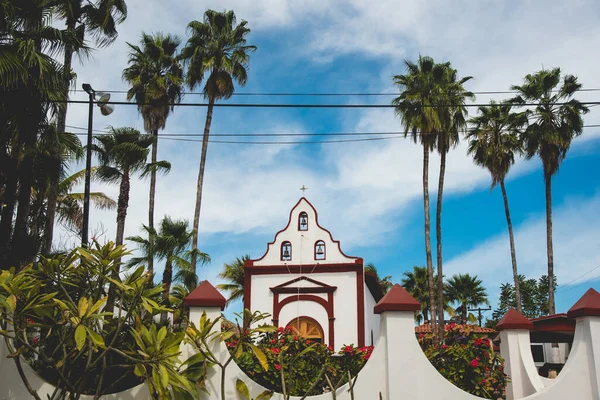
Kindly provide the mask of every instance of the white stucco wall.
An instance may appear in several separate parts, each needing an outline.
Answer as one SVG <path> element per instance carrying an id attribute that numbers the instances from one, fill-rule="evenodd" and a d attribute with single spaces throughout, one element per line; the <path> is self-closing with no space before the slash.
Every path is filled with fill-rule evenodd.
<path id="1" fill-rule="evenodd" d="M 334 313 L 335 318 L 334 325 L 334 344 L 337 349 L 344 344 L 358 344 L 358 338 L 356 276 L 356 272 L 351 271 L 347 272 L 316 273 L 310 274 L 275 274 L 255 275 L 251 276 L 251 311 L 267 312 L 273 315 L 273 293 L 270 288 L 302 276 L 305 276 L 330 286 L 338 287 L 333 293 Z M 280 314 L 279 325 L 284 326 L 293 318 L 299 316 L 307 316 L 317 319 L 325 331 L 329 324 L 326 312 L 320 304 L 308 301 L 306 306 L 302 306 L 299 315 L 295 301 L 285 306 L 286 312 L 285 318 Z M 315 285 L 304 280 L 290 284 L 290 287 L 314 287 Z M 312 310 L 322 310 L 326 318 L 322 320 L 311 314 Z M 285 298 L 296 295 L 280 294 L 280 301 Z M 327 300 L 327 294 L 313 294 Z M 370 345 L 370 329 L 369 335 L 365 337 L 366 343 Z M 365 286 L 366 297 L 372 297 Z M 328 343 L 328 334 L 325 334 L 325 342 Z M 372 314 L 374 303 L 369 309 Z M 307 308 L 310 303 L 312 308 Z"/>
<path id="2" fill-rule="evenodd" d="M 364 308 L 365 318 L 365 345 L 373 345 L 377 340 L 379 336 L 380 320 L 380 316 L 374 313 L 373 311 L 376 304 L 375 300 L 373 297 L 366 284 L 364 286 L 365 299 L 364 303 L 365 309 Z M 371 336 L 373 339 L 373 343 L 371 343 Z"/>
<path id="3" fill-rule="evenodd" d="M 326 230 L 318 226 L 316 210 L 312 206 L 305 198 L 302 198 L 296 206 L 292 209 L 287 227 L 276 235 L 273 243 L 268 244 L 266 253 L 261 259 L 253 261 L 255 266 L 276 265 L 306 265 L 351 263 L 355 262 L 356 257 L 349 257 L 343 254 L 339 246 L 339 242 L 334 241 L 330 233 Z M 289 261 L 282 261 L 280 252 L 283 241 L 289 241 L 292 245 L 292 259 Z M 314 254 L 314 245 L 317 240 L 323 240 L 325 243 L 325 259 L 316 261 Z M 298 231 L 298 219 L 301 212 L 306 212 L 308 216 L 308 229 L 305 231 Z"/>

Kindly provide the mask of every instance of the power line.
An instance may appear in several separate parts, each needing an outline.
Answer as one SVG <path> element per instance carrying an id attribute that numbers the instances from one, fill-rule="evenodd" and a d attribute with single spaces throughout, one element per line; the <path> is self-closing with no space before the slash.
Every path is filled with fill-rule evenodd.
<path id="1" fill-rule="evenodd" d="M 264 96 L 299 97 L 321 97 L 366 96 L 372 97 L 383 96 L 398 96 L 400 93 L 374 92 L 340 93 L 328 92 L 314 93 L 274 92 L 234 92 L 233 96 Z M 518 91 L 476 91 L 470 92 L 477 95 L 496 94 L 517 94 Z M 97 92 L 121 94 L 127 94 L 129 90 L 100 90 Z M 600 88 L 593 88 L 585 89 L 576 90 L 582 92 L 591 92 L 600 91 Z M 182 95 L 200 95 L 204 96 L 204 93 L 198 92 L 183 92 Z M 161 92 L 144 91 L 143 94 L 159 93 Z M 74 92 L 84 92 L 84 90 L 79 89 L 75 89 Z M 558 92 L 558 90 L 554 90 L 551 92 Z"/>
<path id="2" fill-rule="evenodd" d="M 381 131 L 377 132 L 334 132 L 312 133 L 277 133 L 273 132 L 267 133 L 210 133 L 210 137 L 295 137 L 346 136 L 373 136 L 377 135 L 388 136 L 400 135 L 404 138 L 404 131 Z M 177 133 L 159 132 L 158 136 L 166 138 L 171 137 L 202 137 L 204 133 Z M 66 125 L 68 128 L 80 130 L 87 132 L 87 128 L 70 125 Z M 583 128 L 599 128 L 600 124 L 591 124 L 589 125 L 584 125 Z M 93 132 L 107 134 L 109 131 L 94 129 Z M 459 130 L 459 133 L 465 133 L 469 131 L 468 129 Z M 430 135 L 441 134 L 446 132 L 438 132 L 427 134 Z M 411 136 L 414 134 L 410 130 L 407 136 Z M 84 133 L 76 133 L 76 135 L 84 135 Z M 416 132 L 416 135 L 421 135 L 421 132 Z"/>
<path id="3" fill-rule="evenodd" d="M 352 109 L 361 108 L 368 108 L 379 109 L 394 108 L 397 106 L 390 104 L 301 104 L 279 103 L 215 103 L 212 107 L 229 108 L 326 108 L 348 108 Z M 451 104 L 440 104 L 422 105 L 418 108 L 431 108 L 466 107 L 489 107 L 489 103 L 474 103 L 461 105 Z M 108 101 L 106 105 L 126 105 L 130 106 L 151 105 L 150 103 L 135 103 L 123 101 Z M 209 103 L 169 103 L 170 106 L 195 107 L 208 107 Z M 87 104 L 89 104 L 89 101 L 79 100 L 64 100 L 62 101 L 53 101 L 49 103 Z M 523 107 L 538 106 L 542 103 L 512 103 L 512 105 Z M 579 102 L 583 105 L 600 105 L 600 101 Z M 551 105 L 558 106 L 569 104 L 568 102 L 556 102 Z"/>
<path id="4" fill-rule="evenodd" d="M 570 285 L 581 278 L 600 268 L 600 265 L 597 265 L 597 266 L 588 271 L 574 279 L 568 283 L 564 285 L 564 289 L 560 289 L 555 292 L 558 293 L 563 293 L 567 291 L 577 287 L 588 282 L 598 279 L 598 277 L 595 277 L 581 282 L 574 285 L 570 287 L 567 287 Z"/>

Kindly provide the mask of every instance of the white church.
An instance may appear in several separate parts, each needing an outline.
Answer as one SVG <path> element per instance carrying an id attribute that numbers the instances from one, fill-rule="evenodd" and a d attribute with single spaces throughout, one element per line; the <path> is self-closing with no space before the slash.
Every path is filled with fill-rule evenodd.
<path id="1" fill-rule="evenodd" d="M 279 327 L 290 327 L 300 336 L 338 348 L 343 345 L 353 344 L 357 346 L 371 345 L 379 335 L 379 315 L 374 313 L 374 307 L 383 295 L 374 275 L 364 271 L 363 258 L 346 255 L 342 250 L 339 241 L 334 240 L 330 232 L 319 225 L 317 211 L 307 199 L 302 197 L 291 210 L 287 226 L 275 234 L 274 240 L 268 244 L 265 254 L 261 258 L 245 261 L 244 308 L 254 311 L 269 312 L 272 316 L 272 324 Z"/>

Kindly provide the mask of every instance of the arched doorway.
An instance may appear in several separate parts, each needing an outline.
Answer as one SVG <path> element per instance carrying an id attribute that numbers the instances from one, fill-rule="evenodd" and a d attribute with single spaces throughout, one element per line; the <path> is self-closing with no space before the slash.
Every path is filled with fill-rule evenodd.
<path id="1" fill-rule="evenodd" d="M 324 335 L 323 330 L 320 324 L 314 319 L 306 316 L 301 316 L 303 317 L 295 318 L 287 324 L 287 327 L 292 329 L 294 334 L 304 338 L 312 340 L 316 342 L 323 343 L 324 339 Z"/>

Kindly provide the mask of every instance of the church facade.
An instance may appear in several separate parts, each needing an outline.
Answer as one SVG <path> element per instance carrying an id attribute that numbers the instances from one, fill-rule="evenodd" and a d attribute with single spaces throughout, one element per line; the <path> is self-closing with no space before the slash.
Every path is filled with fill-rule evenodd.
<path id="1" fill-rule="evenodd" d="M 346 255 L 342 250 L 339 241 L 334 240 L 331 233 L 319 225 L 317 211 L 307 199 L 302 197 L 291 210 L 287 226 L 275 234 L 274 240 L 267 244 L 267 249 L 263 257 L 245 262 L 244 308 L 271 313 L 272 324 L 279 327 L 289 327 L 300 336 L 338 348 L 343 345 L 353 344 L 357 346 L 372 345 L 379 334 L 379 316 L 373 312 L 374 306 L 383 296 L 374 274 L 364 272 L 363 258 Z"/>

